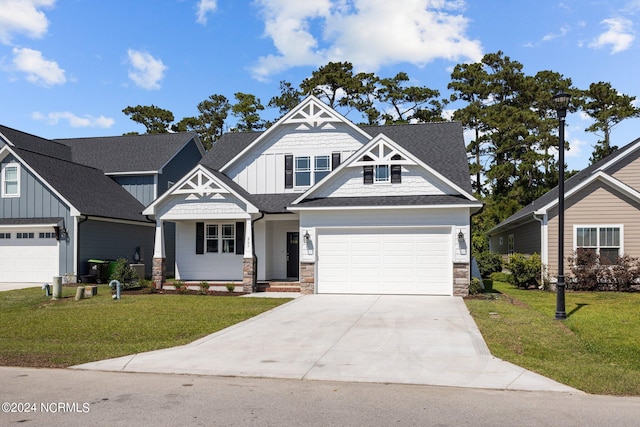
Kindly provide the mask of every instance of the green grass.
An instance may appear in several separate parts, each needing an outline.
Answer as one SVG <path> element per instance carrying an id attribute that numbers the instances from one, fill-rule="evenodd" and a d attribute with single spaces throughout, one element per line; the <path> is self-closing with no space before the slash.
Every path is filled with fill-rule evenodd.
<path id="1" fill-rule="evenodd" d="M 484 298 L 467 299 L 466 303 L 493 355 L 588 393 L 619 395 L 640 395 L 640 294 L 635 293 L 585 292 L 566 292 L 567 321 L 554 320 L 556 293 L 535 290 L 522 290 L 501 282 L 493 282 L 494 294 L 484 294 Z"/>
<path id="2" fill-rule="evenodd" d="M 120 301 L 112 300 L 110 288 L 100 285 L 97 296 L 79 301 L 74 301 L 75 287 L 63 289 L 63 299 L 53 301 L 39 288 L 0 292 L 0 366 L 65 367 L 83 363 L 185 344 L 271 309 L 289 300 L 284 299 L 189 295 L 149 294 L 129 295 L 124 293 Z"/>

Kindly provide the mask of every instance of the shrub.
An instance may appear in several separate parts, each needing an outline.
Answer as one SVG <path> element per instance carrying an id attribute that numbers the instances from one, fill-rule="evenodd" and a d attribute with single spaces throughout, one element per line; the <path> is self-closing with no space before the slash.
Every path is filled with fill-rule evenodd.
<path id="1" fill-rule="evenodd" d="M 640 280 L 640 260 L 627 255 L 617 258 L 615 263 L 611 263 L 609 259 L 597 255 L 596 251 L 592 249 L 579 248 L 567 259 L 571 265 L 571 271 L 573 276 L 567 285 L 568 289 L 586 291 L 631 291 L 635 289 L 631 288 Z"/>
<path id="2" fill-rule="evenodd" d="M 590 249 L 578 248 L 567 260 L 571 266 L 572 279 L 568 281 L 567 286 L 568 289 L 583 291 L 592 291 L 598 289 L 598 272 L 600 265 L 600 260 L 595 250 Z"/>
<path id="3" fill-rule="evenodd" d="M 209 283 L 206 281 L 201 281 L 199 284 L 200 292 L 201 294 L 205 294 L 208 292 L 209 288 Z"/>
<path id="4" fill-rule="evenodd" d="M 510 283 L 519 288 L 527 289 L 532 286 L 539 286 L 539 284 L 541 273 L 541 258 L 535 253 L 529 257 L 526 257 L 522 254 L 517 253 L 510 256 L 507 267 L 511 272 Z"/>
<path id="5" fill-rule="evenodd" d="M 124 258 L 117 259 L 117 261 L 113 272 L 110 277 L 110 280 L 117 280 L 125 287 L 130 286 L 135 283 L 137 283 L 139 279 L 135 270 L 129 264 L 128 260 Z"/>
<path id="6" fill-rule="evenodd" d="M 232 283 L 227 283 L 226 286 L 227 291 L 230 292 L 234 292 L 235 288 L 235 285 Z"/>
<path id="7" fill-rule="evenodd" d="M 482 283 L 480 279 L 476 277 L 472 277 L 471 280 L 469 287 L 469 294 L 471 295 L 475 295 L 482 291 L 483 289 Z"/>
<path id="8" fill-rule="evenodd" d="M 494 253 L 487 251 L 478 253 L 475 257 L 476 261 L 477 261 L 479 270 L 482 277 L 490 277 L 492 273 L 499 272 L 502 270 L 502 257 L 500 254 Z"/>
<path id="9" fill-rule="evenodd" d="M 180 280 L 175 280 L 173 284 L 176 291 L 176 292 L 180 293 L 184 293 L 188 292 L 188 289 L 184 281 Z"/>
<path id="10" fill-rule="evenodd" d="M 510 273 L 502 272 L 495 272 L 490 275 L 490 279 L 493 281 L 501 282 L 510 283 L 510 278 L 511 274 Z"/>

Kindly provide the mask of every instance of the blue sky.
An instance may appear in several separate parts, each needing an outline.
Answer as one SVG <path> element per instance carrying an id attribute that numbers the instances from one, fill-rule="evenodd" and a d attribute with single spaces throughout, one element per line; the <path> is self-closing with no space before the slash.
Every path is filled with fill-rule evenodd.
<path id="1" fill-rule="evenodd" d="M 132 131 L 144 132 L 144 128 L 131 121 L 121 110 L 128 106 L 153 104 L 172 111 L 177 119 L 197 114 L 196 105 L 212 94 L 221 94 L 233 101 L 234 92 L 253 93 L 266 105 L 271 97 L 279 94 L 280 79 L 296 84 L 329 61 L 350 61 L 358 71 L 376 72 L 380 77 L 391 77 L 399 71 L 407 71 L 413 83 L 440 90 L 442 97 L 449 97 L 450 72 L 457 63 L 478 61 L 484 54 L 502 50 L 509 58 L 521 62 L 527 75 L 548 68 L 572 79 L 575 86 L 585 89 L 591 82 L 606 81 L 622 93 L 640 97 L 638 25 L 640 16 L 640 0 L 547 0 L 527 1 L 505 0 L 241 0 L 0 0 L 0 124 L 49 138 L 114 135 Z M 571 147 L 566 159 L 571 170 L 585 167 L 597 136 L 583 131 L 591 122 L 581 114 L 569 114 L 566 135 Z M 634 118 L 615 127 L 612 135 L 614 143 L 621 146 L 640 136 L 640 121 Z M 278 112 L 266 110 L 263 117 L 274 118 Z M 234 118 L 230 116 L 228 126 L 233 126 Z"/>

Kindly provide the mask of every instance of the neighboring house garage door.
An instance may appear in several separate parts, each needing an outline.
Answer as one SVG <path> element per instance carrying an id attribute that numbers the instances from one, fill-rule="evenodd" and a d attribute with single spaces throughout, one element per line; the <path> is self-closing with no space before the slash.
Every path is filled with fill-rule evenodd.
<path id="1" fill-rule="evenodd" d="M 451 252 L 452 248 L 451 233 L 450 229 L 416 228 L 365 228 L 361 229 L 319 229 L 318 234 L 318 263 L 317 267 L 318 293 L 389 294 L 452 295 L 453 287 Z"/>
<path id="2" fill-rule="evenodd" d="M 0 282 L 13 282 L 17 283 L 30 282 L 52 283 L 53 277 L 58 275 L 58 243 L 50 227 L 45 230 L 41 230 L 32 228 L 19 230 L 15 229 L 0 229 L 1 236 L 0 241 Z"/>

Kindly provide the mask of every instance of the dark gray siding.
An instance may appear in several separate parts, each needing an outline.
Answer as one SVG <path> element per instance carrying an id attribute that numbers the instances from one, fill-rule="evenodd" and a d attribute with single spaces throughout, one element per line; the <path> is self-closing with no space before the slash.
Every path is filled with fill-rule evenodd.
<path id="1" fill-rule="evenodd" d="M 132 195 L 145 206 L 148 206 L 155 198 L 155 181 L 153 175 L 139 175 L 137 176 L 111 176 L 111 178 L 121 185 L 124 189 Z"/>
<path id="2" fill-rule="evenodd" d="M 70 208 L 22 164 L 20 170 L 20 197 L 12 198 L 0 198 L 0 218 L 62 218 L 69 235 L 66 241 L 60 244 L 60 256 L 59 275 L 76 272 L 73 263 L 73 244 L 74 240 L 73 229 L 73 219 L 70 214 Z M 7 163 L 17 160 L 11 154 L 0 163 Z"/>
<path id="3" fill-rule="evenodd" d="M 164 168 L 158 179 L 158 188 L 156 198 L 168 190 L 168 182 L 176 182 L 185 176 L 184 175 L 196 166 L 202 157 L 194 139 L 192 139 Z"/>
<path id="4" fill-rule="evenodd" d="M 140 248 L 141 263 L 145 263 L 145 276 L 150 277 L 152 268 L 153 246 L 155 230 L 154 226 L 146 226 L 103 221 L 90 219 L 79 224 L 79 275 L 88 274 L 88 259 L 115 260 L 121 258 L 126 258 L 133 264 L 135 251 Z"/>

